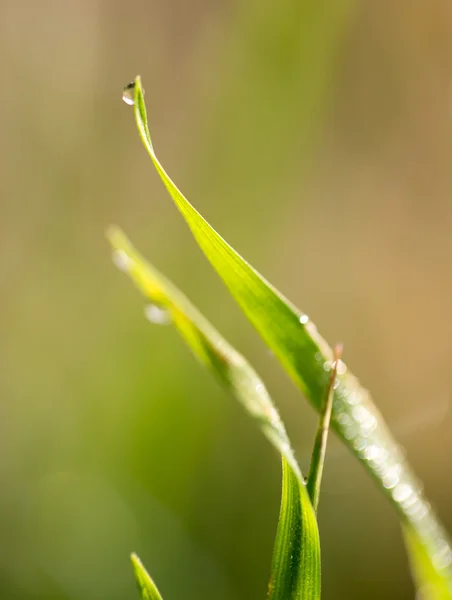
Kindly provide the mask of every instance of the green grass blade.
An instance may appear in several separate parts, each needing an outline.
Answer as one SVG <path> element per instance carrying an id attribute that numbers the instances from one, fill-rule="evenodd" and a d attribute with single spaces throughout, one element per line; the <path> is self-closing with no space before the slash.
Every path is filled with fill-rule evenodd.
<path id="1" fill-rule="evenodd" d="M 256 271 L 217 233 L 186 199 L 169 177 L 155 155 L 147 122 L 147 118 L 140 77 L 136 77 L 133 97 L 135 118 L 140 136 L 164 184 L 186 221 L 199 245 L 251 322 L 280 361 L 288 373 L 316 409 L 320 411 L 333 356 L 331 348 L 319 334 L 314 324 Z M 338 376 L 339 384 L 334 394 L 332 426 L 363 464 L 398 511 L 402 520 L 416 538 L 434 572 L 438 574 L 452 593 L 452 549 L 446 533 L 423 494 L 421 485 L 405 461 L 403 453 L 391 435 L 369 394 L 344 365 Z"/>
<path id="2" fill-rule="evenodd" d="M 312 506 L 308 506 L 303 499 L 303 495 L 306 491 L 304 484 L 298 479 L 285 461 L 283 461 L 283 473 L 282 496 L 278 528 L 275 542 L 268 596 L 268 600 L 304 600 L 308 598 L 320 598 L 320 581 L 310 565 L 319 563 L 320 558 L 318 545 L 312 537 L 313 533 L 304 524 L 305 517 L 304 510 L 312 511 Z"/>
<path id="3" fill-rule="evenodd" d="M 318 529 L 315 514 L 282 421 L 262 381 L 242 356 L 224 339 L 204 317 L 174 285 L 143 259 L 120 230 L 113 228 L 107 234 L 113 248 L 115 262 L 126 272 L 149 301 L 167 313 L 172 323 L 182 336 L 196 357 L 215 374 L 227 391 L 235 397 L 258 423 L 267 438 L 282 456 L 283 468 L 283 488 L 280 517 L 272 566 L 272 600 L 315 600 L 320 598 L 320 551 Z"/>
<path id="4" fill-rule="evenodd" d="M 131 554 L 131 560 L 133 569 L 142 600 L 163 600 L 154 582 L 146 570 L 138 556 L 135 554 Z"/>

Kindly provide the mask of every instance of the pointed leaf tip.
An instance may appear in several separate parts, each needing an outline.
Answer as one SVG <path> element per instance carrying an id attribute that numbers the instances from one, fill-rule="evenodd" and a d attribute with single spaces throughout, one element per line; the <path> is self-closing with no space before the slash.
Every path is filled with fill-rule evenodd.
<path id="1" fill-rule="evenodd" d="M 131 553 L 131 560 L 135 577 L 140 593 L 142 600 L 162 600 L 162 598 L 157 587 L 143 565 L 139 557 L 135 553 Z"/>

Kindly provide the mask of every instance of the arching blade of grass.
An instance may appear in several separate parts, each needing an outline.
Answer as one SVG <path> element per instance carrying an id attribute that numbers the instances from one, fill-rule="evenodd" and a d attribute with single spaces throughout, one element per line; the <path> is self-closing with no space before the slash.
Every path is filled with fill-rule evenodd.
<path id="1" fill-rule="evenodd" d="M 131 93 L 136 121 L 140 136 L 163 182 L 186 221 L 199 245 L 251 322 L 278 358 L 288 373 L 317 410 L 321 410 L 323 394 L 327 384 L 328 372 L 333 357 L 331 350 L 312 322 L 271 285 L 236 252 L 207 222 L 191 205 L 171 180 L 155 155 L 147 123 L 147 118 L 140 77 L 137 77 Z M 444 590 L 452 599 L 452 549 L 446 534 L 423 495 L 421 485 L 405 461 L 404 456 L 375 407 L 369 394 L 343 364 L 338 374 L 339 383 L 334 395 L 332 426 L 374 478 L 381 489 L 397 509 L 405 525 L 416 539 L 424 554 L 423 561 L 430 563 L 432 571 L 437 574 Z M 432 592 L 428 598 L 436 600 L 443 597 Z M 412 563 L 417 564 L 417 555 L 411 554 Z"/>
<path id="2" fill-rule="evenodd" d="M 133 569 L 142 600 L 163 600 L 154 582 L 147 572 L 138 556 L 135 554 L 131 554 L 131 560 Z"/>
<path id="3" fill-rule="evenodd" d="M 113 248 L 115 261 L 132 279 L 149 301 L 165 312 L 197 358 L 215 374 L 227 391 L 233 395 L 259 424 L 263 432 L 282 457 L 283 467 L 283 486 L 280 515 L 271 572 L 270 587 L 270 600 L 315 600 L 320 598 L 320 548 L 316 517 L 285 429 L 279 415 L 259 377 L 246 361 L 214 328 L 178 289 L 145 260 L 133 247 L 122 232 L 112 228 L 107 234 Z"/>

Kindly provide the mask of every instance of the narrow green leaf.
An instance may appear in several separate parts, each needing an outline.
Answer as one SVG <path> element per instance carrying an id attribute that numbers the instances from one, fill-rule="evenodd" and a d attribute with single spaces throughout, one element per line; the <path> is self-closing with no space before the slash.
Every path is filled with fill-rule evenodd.
<path id="1" fill-rule="evenodd" d="M 304 600 L 308 598 L 320 598 L 320 580 L 313 571 L 311 565 L 320 562 L 320 548 L 313 537 L 314 532 L 309 530 L 305 525 L 306 516 L 305 511 L 311 512 L 313 508 L 304 501 L 305 487 L 290 468 L 287 462 L 283 460 L 283 473 L 282 496 L 278 528 L 275 542 L 268 596 L 269 600 Z"/>
<path id="2" fill-rule="evenodd" d="M 286 431 L 278 413 L 264 385 L 256 373 L 245 360 L 214 328 L 180 291 L 139 254 L 120 230 L 113 228 L 107 234 L 113 249 L 115 263 L 130 276 L 138 288 L 151 303 L 167 313 L 169 318 L 197 358 L 212 371 L 229 393 L 235 397 L 258 423 L 266 437 L 282 456 L 283 470 L 283 488 L 280 517 L 272 566 L 272 600 L 315 600 L 320 598 L 320 551 L 318 529 L 315 514 L 306 489 L 301 472 L 294 456 Z"/>
<path id="3" fill-rule="evenodd" d="M 138 556 L 135 554 L 131 554 L 131 560 L 133 569 L 142 600 L 163 600 L 154 582 L 146 570 Z"/>
<path id="4" fill-rule="evenodd" d="M 307 490 L 315 511 L 317 512 L 320 494 L 320 490 L 325 459 L 327 441 L 332 411 L 334 391 L 334 386 L 336 381 L 338 365 L 342 354 L 342 346 L 336 345 L 334 352 L 334 359 L 328 386 L 326 391 L 324 404 L 320 416 L 319 423 L 313 450 L 307 484 Z"/>
<path id="5" fill-rule="evenodd" d="M 319 334 L 314 324 L 256 271 L 224 240 L 190 204 L 168 176 L 156 156 L 151 141 L 140 78 L 136 77 L 134 93 L 134 112 L 139 134 L 164 184 L 186 221 L 199 245 L 251 322 L 280 361 L 288 373 L 317 410 L 321 410 L 323 396 L 333 356 L 331 348 Z M 416 538 L 434 572 L 443 579 L 452 596 L 452 549 L 447 535 L 424 496 L 421 485 L 404 459 L 404 454 L 393 438 L 372 400 L 368 391 L 361 387 L 357 379 L 343 365 L 338 374 L 339 383 L 334 395 L 332 426 L 359 459 L 397 510 L 402 520 Z M 434 594 L 428 600 L 437 600 Z"/>

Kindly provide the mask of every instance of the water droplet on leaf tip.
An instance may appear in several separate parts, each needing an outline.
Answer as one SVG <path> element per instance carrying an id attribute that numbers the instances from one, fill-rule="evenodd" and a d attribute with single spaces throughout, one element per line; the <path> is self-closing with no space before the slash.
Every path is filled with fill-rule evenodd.
<path id="1" fill-rule="evenodd" d="M 112 254 L 112 259 L 115 266 L 120 270 L 127 273 L 129 266 L 130 262 L 130 258 L 128 256 L 124 251 L 120 249 L 115 249 Z"/>
<path id="2" fill-rule="evenodd" d="M 163 325 L 168 325 L 171 321 L 171 317 L 169 312 L 165 309 L 156 305 L 152 304 L 146 305 L 144 310 L 146 319 L 154 324 Z"/>
<path id="3" fill-rule="evenodd" d="M 135 82 L 129 82 L 123 89 L 123 91 L 122 98 L 125 103 L 129 105 L 134 105 L 135 101 Z"/>

